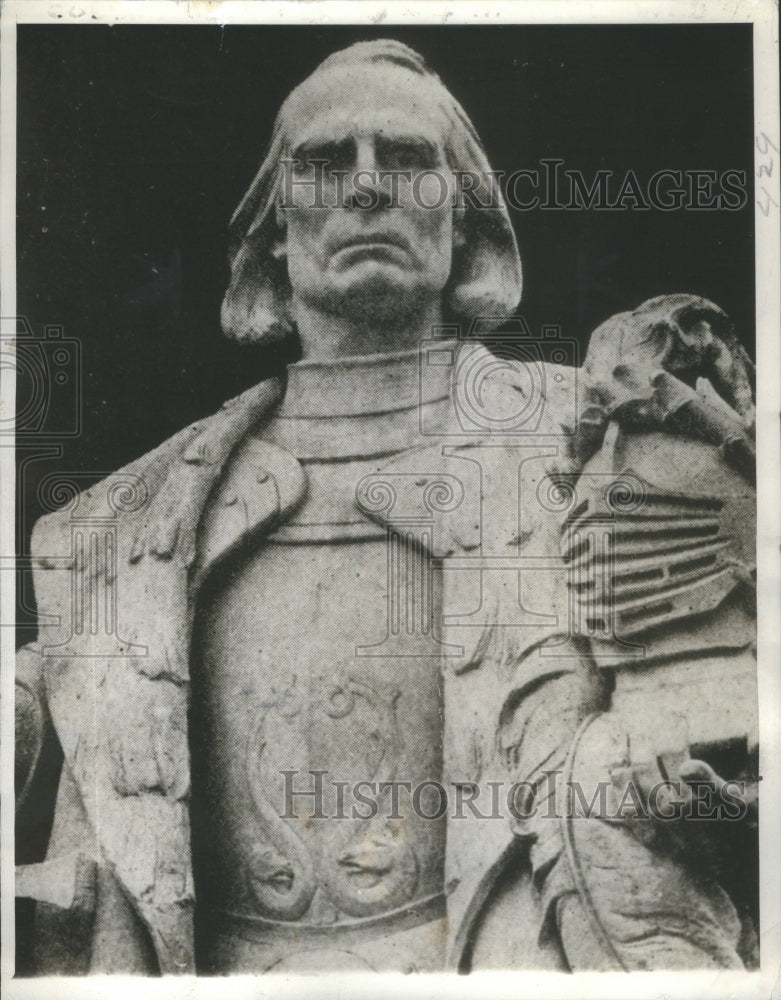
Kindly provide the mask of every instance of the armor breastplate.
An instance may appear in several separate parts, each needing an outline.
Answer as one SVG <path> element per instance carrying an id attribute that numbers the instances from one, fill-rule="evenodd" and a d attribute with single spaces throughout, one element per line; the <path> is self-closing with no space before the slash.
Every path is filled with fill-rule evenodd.
<path id="1" fill-rule="evenodd" d="M 413 809 L 412 790 L 442 777 L 442 694 L 437 657 L 372 655 L 388 630 L 389 587 L 394 587 L 385 530 L 369 522 L 354 504 L 357 482 L 418 441 L 420 410 L 416 351 L 408 355 L 352 361 L 340 366 L 292 365 L 285 402 L 262 436 L 301 460 L 309 482 L 306 499 L 292 518 L 252 550 L 235 557 L 205 588 L 194 635 L 194 703 L 199 714 L 194 730 L 205 752 L 196 765 L 194 826 L 204 837 L 195 847 L 206 961 L 214 971 L 259 971 L 272 966 L 298 969 L 308 966 L 419 968 L 437 954 L 436 939 L 427 941 L 428 960 L 418 953 L 421 936 L 410 928 L 436 920 L 442 913 L 445 816 L 434 819 L 438 795 L 423 794 Z M 417 581 L 406 599 L 439 612 L 439 595 L 425 571 L 427 554 L 408 549 L 405 580 Z M 446 386 L 429 386 L 423 404 L 434 417 L 448 406 Z M 377 939 L 394 938 L 394 947 L 378 950 Z"/>

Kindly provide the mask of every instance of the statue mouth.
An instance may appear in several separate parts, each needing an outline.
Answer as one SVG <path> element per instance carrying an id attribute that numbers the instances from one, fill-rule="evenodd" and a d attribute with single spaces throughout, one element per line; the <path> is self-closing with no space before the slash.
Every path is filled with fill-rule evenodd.
<path id="1" fill-rule="evenodd" d="M 334 260 L 339 266 L 344 267 L 367 260 L 397 264 L 408 264 L 412 255 L 409 243 L 402 238 L 384 234 L 363 234 L 348 239 L 340 243 L 333 255 Z"/>
<path id="2" fill-rule="evenodd" d="M 385 249 L 389 247 L 409 252 L 410 248 L 409 241 L 402 236 L 384 231 L 375 233 L 369 232 L 354 235 L 341 240 L 336 248 L 336 253 L 352 249 Z"/>

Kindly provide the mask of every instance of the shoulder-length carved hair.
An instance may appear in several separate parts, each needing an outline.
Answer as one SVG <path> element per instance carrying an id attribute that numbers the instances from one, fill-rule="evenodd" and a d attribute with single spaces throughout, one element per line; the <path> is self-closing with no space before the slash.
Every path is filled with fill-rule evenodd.
<path id="1" fill-rule="evenodd" d="M 481 318 L 481 330 L 497 325 L 514 311 L 521 297 L 522 271 L 516 240 L 505 204 L 491 174 L 485 151 L 467 114 L 417 52 L 394 39 L 357 43 L 326 58 L 308 79 L 288 96 L 277 116 L 266 158 L 229 224 L 231 280 L 223 302 L 221 318 L 224 335 L 240 341 L 275 343 L 296 334 L 290 308 L 291 292 L 285 259 L 272 253 L 282 236 L 275 211 L 282 187 L 281 160 L 290 158 L 291 108 L 297 92 L 326 70 L 347 65 L 389 63 L 421 76 L 432 89 L 446 124 L 444 146 L 448 169 L 470 175 L 476 203 L 465 197 L 460 229 L 464 240 L 454 251 L 451 274 L 445 290 L 445 315 L 449 321 L 462 324 L 464 336 L 477 316 Z"/>

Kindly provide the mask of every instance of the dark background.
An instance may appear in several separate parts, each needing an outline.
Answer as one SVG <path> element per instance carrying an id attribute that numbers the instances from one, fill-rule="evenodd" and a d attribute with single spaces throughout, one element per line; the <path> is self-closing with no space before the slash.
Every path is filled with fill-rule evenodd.
<path id="1" fill-rule="evenodd" d="M 601 168 L 646 179 L 657 169 L 745 170 L 749 186 L 747 206 L 739 211 L 530 211 L 513 213 L 524 266 L 523 314 L 533 332 L 550 323 L 584 347 L 591 330 L 605 318 L 660 293 L 686 291 L 712 298 L 728 312 L 752 356 L 754 331 L 752 26 L 547 26 L 368 28 L 144 26 L 133 27 L 24 25 L 18 28 L 18 313 L 27 319 L 33 338 L 42 338 L 46 324 L 58 324 L 69 343 L 65 382 L 54 384 L 54 344 L 43 348 L 52 366 L 42 422 L 18 440 L 19 549 L 26 554 L 31 526 L 48 505 L 40 491 L 53 474 L 68 474 L 81 490 L 268 374 L 276 360 L 263 349 L 227 343 L 220 334 L 219 307 L 228 280 L 226 223 L 257 170 L 282 99 L 327 55 L 361 38 L 396 37 L 419 50 L 470 114 L 495 170 L 536 169 L 543 157 L 558 157 L 590 178 Z M 16 852 L 22 862 L 42 855 L 57 770 L 57 747 L 49 746 L 49 794 L 19 819 Z M 33 638 L 34 605 L 28 574 L 22 574 L 20 640 Z M 28 968 L 29 906 L 18 911 L 19 972 Z M 18 400 L 24 410 L 30 400 L 29 372 L 20 370 Z"/>
<path id="2" fill-rule="evenodd" d="M 219 307 L 227 284 L 226 223 L 258 168 L 277 109 L 289 91 L 328 54 L 358 39 L 392 36 L 421 51 L 470 114 L 495 169 L 536 168 L 543 157 L 559 157 L 590 179 L 600 167 L 622 176 L 631 167 L 642 180 L 658 169 L 745 169 L 750 197 L 741 211 L 515 211 L 513 215 L 525 268 L 522 313 L 535 332 L 542 323 L 561 324 L 562 335 L 585 344 L 589 332 L 606 317 L 659 293 L 685 291 L 711 297 L 729 313 L 751 354 L 754 328 L 752 26 L 546 26 L 370 28 L 25 25 L 18 32 L 18 310 L 40 337 L 45 323 L 58 324 L 81 344 L 81 379 L 51 393 L 48 427 L 63 446 L 61 457 L 28 462 L 20 486 L 27 508 L 19 542 L 23 545 L 42 506 L 36 492 L 40 479 L 56 469 L 83 472 L 79 486 L 126 463 L 269 373 L 269 356 L 261 349 L 227 343 L 220 334 Z M 80 434 L 59 440 L 55 432 L 69 423 L 77 384 L 82 416 Z"/>

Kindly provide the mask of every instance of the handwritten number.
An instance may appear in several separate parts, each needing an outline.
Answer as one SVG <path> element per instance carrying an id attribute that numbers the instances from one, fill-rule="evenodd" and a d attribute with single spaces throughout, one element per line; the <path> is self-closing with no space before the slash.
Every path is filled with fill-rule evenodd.
<path id="1" fill-rule="evenodd" d="M 764 204 L 757 198 L 757 203 L 765 216 L 768 216 L 770 209 L 770 202 L 777 207 L 779 207 L 778 203 L 769 193 L 765 187 L 762 187 L 762 192 L 765 196 Z"/>

